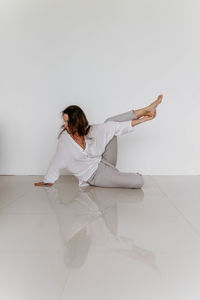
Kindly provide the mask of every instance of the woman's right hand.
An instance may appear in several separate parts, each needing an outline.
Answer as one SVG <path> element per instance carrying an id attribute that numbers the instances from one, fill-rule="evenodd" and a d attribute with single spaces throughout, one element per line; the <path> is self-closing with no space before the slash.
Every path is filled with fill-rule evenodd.
<path id="1" fill-rule="evenodd" d="M 137 125 L 147 121 L 152 120 L 156 117 L 156 109 L 153 111 L 151 116 L 144 116 L 140 118 L 136 119 L 132 119 L 132 127 L 136 126 Z"/>
<path id="2" fill-rule="evenodd" d="M 154 119 L 156 116 L 156 109 L 154 109 L 151 116 L 145 116 L 142 118 L 141 118 L 144 122 L 147 121 Z"/>
<path id="3" fill-rule="evenodd" d="M 34 183 L 35 186 L 51 186 L 54 184 L 50 183 L 38 182 L 39 183 Z"/>
<path id="4" fill-rule="evenodd" d="M 137 122 L 138 120 L 138 123 L 141 123 L 152 120 L 156 117 L 156 110 L 153 111 L 151 116 L 144 116 L 136 120 L 131 120 Z"/>

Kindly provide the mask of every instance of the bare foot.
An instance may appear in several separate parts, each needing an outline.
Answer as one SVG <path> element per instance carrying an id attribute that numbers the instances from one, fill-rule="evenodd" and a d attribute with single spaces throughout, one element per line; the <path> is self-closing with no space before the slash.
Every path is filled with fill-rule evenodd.
<path id="1" fill-rule="evenodd" d="M 155 118 L 157 113 L 156 114 L 156 109 L 151 109 L 153 110 L 145 110 L 144 115 L 141 119 L 141 120 L 146 121 L 151 120 Z"/>
<path id="2" fill-rule="evenodd" d="M 156 109 L 156 108 L 162 101 L 163 95 L 159 95 L 157 99 L 148 106 L 145 108 L 149 110 Z"/>
<path id="3" fill-rule="evenodd" d="M 150 106 L 145 107 L 144 111 L 144 115 L 147 116 L 153 116 L 155 112 L 156 107 L 162 102 L 163 95 L 159 95 L 157 99 L 149 105 Z"/>

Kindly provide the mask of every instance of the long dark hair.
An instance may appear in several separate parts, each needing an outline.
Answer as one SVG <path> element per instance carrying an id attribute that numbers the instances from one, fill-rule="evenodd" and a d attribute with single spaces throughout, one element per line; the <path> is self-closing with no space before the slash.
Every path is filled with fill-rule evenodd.
<path id="1" fill-rule="evenodd" d="M 65 113 L 66 114 L 68 115 L 68 125 L 71 133 L 74 134 L 75 132 L 75 130 L 77 130 L 79 135 L 82 136 L 87 135 L 89 132 L 91 125 L 89 125 L 89 123 L 84 112 L 83 111 L 79 106 L 75 105 L 70 105 L 62 111 L 61 110 L 62 118 L 63 118 Z M 58 138 L 59 138 L 62 133 L 62 132 L 66 130 L 65 125 L 64 123 L 61 127 L 62 131 L 59 133 Z"/>

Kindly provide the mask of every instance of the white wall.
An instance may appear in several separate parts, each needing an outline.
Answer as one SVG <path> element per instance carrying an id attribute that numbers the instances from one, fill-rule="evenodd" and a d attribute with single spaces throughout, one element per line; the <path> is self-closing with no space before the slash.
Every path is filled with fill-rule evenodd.
<path id="1" fill-rule="evenodd" d="M 157 110 L 157 117 L 152 121 L 137 125 L 134 133 L 119 137 L 119 146 L 118 167 L 123 171 L 136 171 L 144 174 L 200 174 L 200 143 L 199 134 L 200 124 L 199 117 L 200 105 L 199 101 L 200 63 L 200 42 L 199 38 L 200 22 L 199 16 L 200 2 L 196 0 L 179 1 L 141 0 L 92 0 L 49 1 L 39 0 L 0 0 L 1 43 L 0 68 L 1 85 L 0 92 L 0 174 L 13 174 L 20 175 L 45 174 L 56 147 L 59 128 L 62 124 L 60 112 L 69 105 L 74 104 L 80 105 L 87 115 L 90 124 L 103 122 L 107 117 L 133 109 L 138 109 L 149 104 L 160 94 L 164 95 L 163 102 Z"/>

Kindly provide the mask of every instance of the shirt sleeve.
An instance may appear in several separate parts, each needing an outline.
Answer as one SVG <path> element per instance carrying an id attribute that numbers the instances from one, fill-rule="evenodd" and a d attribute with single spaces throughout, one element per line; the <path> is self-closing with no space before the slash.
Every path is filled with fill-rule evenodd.
<path id="1" fill-rule="evenodd" d="M 62 146 L 58 143 L 57 147 L 56 152 L 53 157 L 51 161 L 46 174 L 44 177 L 43 182 L 46 183 L 53 183 L 59 178 L 60 174 L 60 171 L 63 167 L 64 169 L 63 156 Z"/>
<path id="2" fill-rule="evenodd" d="M 126 134 L 135 130 L 134 126 L 133 128 L 132 125 L 132 120 L 127 121 L 119 122 L 113 121 L 109 121 L 105 123 L 104 124 L 104 128 L 107 141 L 108 140 L 112 139 L 113 136 L 117 136 Z"/>

